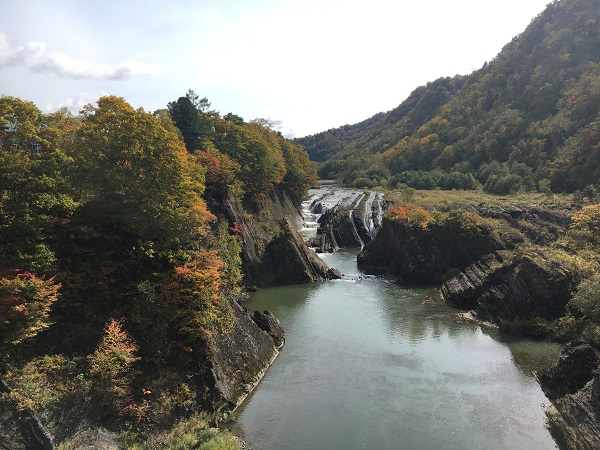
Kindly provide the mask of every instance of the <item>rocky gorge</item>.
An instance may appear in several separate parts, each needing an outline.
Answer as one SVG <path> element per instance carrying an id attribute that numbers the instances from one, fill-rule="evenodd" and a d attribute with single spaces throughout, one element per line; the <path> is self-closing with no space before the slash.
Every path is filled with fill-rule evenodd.
<path id="1" fill-rule="evenodd" d="M 560 328 L 573 309 L 570 304 L 582 280 L 590 276 L 589 266 L 568 248 L 564 236 L 568 234 L 571 216 L 576 210 L 560 210 L 540 207 L 535 205 L 516 204 L 507 206 L 462 205 L 441 211 L 432 211 L 429 222 L 411 223 L 410 218 L 386 217 L 375 239 L 364 247 L 358 257 L 359 267 L 367 273 L 386 274 L 404 283 L 437 282 L 443 299 L 451 306 L 472 311 L 472 317 L 494 323 L 507 330 L 545 338 L 557 338 L 548 330 L 553 327 Z M 600 371 L 597 350 L 587 345 L 583 347 L 567 347 L 555 368 L 539 374 L 539 382 L 553 404 L 547 410 L 549 424 L 557 439 L 571 448 L 591 449 L 600 446 L 600 399 L 598 395 L 598 375 Z"/>

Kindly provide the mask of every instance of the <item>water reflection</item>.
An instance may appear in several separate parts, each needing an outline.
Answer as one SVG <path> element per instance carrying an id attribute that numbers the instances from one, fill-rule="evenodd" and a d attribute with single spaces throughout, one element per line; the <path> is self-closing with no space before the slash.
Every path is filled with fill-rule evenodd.
<path id="1" fill-rule="evenodd" d="M 485 329 L 475 323 L 458 320 L 457 311 L 441 302 L 435 290 L 424 287 L 402 287 L 381 279 L 361 278 L 355 263 L 355 252 L 341 252 L 327 257 L 329 264 L 342 270 L 351 279 L 305 285 L 260 290 L 247 305 L 251 309 L 270 309 L 280 318 L 286 331 L 286 346 L 256 391 L 242 407 L 234 432 L 244 435 L 252 447 L 257 449 L 314 448 L 340 449 L 367 448 L 458 448 L 469 449 L 556 448 L 545 427 L 541 404 L 546 401 L 531 372 L 555 358 L 558 350 L 547 344 L 510 339 L 494 330 Z"/>

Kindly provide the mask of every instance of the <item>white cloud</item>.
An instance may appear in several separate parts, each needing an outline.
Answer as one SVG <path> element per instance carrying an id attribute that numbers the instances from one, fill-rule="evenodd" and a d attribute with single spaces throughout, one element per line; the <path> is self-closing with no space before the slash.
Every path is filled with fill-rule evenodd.
<path id="1" fill-rule="evenodd" d="M 4 34 L 0 32 L 0 67 L 11 67 L 26 64 L 30 61 L 40 57 L 43 53 L 45 48 L 45 44 L 40 42 L 29 42 L 25 45 L 17 46 L 11 46 Z"/>
<path id="2" fill-rule="evenodd" d="M 139 76 L 156 76 L 160 73 L 160 69 L 156 66 L 142 63 L 132 60 L 125 61 L 115 66 L 100 64 L 90 61 L 73 58 L 63 53 L 54 53 L 29 67 L 36 73 L 51 74 L 79 79 L 81 78 L 90 79 L 119 80 L 127 80 Z"/>
<path id="3" fill-rule="evenodd" d="M 67 98 L 60 101 L 55 105 L 47 103 L 45 108 L 46 112 L 52 112 L 64 107 L 68 108 L 70 110 L 75 113 L 77 113 L 82 110 L 84 106 L 91 103 L 92 104 L 96 103 L 99 98 L 109 94 L 101 90 L 99 94 L 90 93 L 86 92 L 80 92 L 73 98 Z"/>
<path id="4" fill-rule="evenodd" d="M 74 58 L 64 53 L 58 52 L 46 54 L 45 50 L 46 46 L 43 42 L 29 42 L 25 45 L 11 45 L 4 34 L 0 32 L 0 67 L 27 66 L 31 72 L 39 74 L 49 74 L 77 79 L 120 80 L 127 80 L 141 76 L 157 76 L 161 73 L 159 66 L 140 62 L 132 59 L 124 61 L 116 65 L 101 64 L 88 60 Z"/>

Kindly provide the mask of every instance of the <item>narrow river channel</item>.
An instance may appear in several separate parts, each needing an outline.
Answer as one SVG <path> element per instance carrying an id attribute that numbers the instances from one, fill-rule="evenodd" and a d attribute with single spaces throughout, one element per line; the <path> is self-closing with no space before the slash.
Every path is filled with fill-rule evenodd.
<path id="1" fill-rule="evenodd" d="M 280 355 L 254 392 L 238 410 L 238 418 L 231 430 L 243 438 L 254 450 L 291 449 L 550 449 L 557 447 L 544 425 L 543 404 L 548 403 L 532 372 L 553 364 L 559 353 L 559 345 L 512 338 L 496 331 L 458 318 L 457 310 L 444 305 L 434 288 L 397 285 L 384 279 L 364 276 L 356 267 L 357 248 L 323 256 L 325 261 L 346 275 L 343 280 L 311 284 L 261 289 L 244 305 L 251 310 L 271 310 L 281 321 L 286 332 L 286 343 Z"/>

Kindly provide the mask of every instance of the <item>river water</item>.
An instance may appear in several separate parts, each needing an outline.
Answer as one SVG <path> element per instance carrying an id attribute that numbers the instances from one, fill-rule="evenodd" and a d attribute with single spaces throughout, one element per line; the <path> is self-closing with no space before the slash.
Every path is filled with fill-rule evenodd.
<path id="1" fill-rule="evenodd" d="M 532 373 L 555 362 L 561 348 L 554 344 L 511 338 L 493 329 L 460 319 L 458 311 L 445 305 L 436 290 L 429 287 L 400 286 L 384 279 L 364 276 L 356 267 L 357 248 L 323 256 L 325 261 L 346 275 L 345 279 L 329 282 L 261 289 L 244 305 L 251 310 L 271 310 L 281 321 L 286 332 L 286 344 L 261 383 L 238 410 L 238 419 L 231 429 L 255 450 L 290 449 L 549 449 L 557 447 L 544 425 L 543 404 L 548 404 Z"/>

